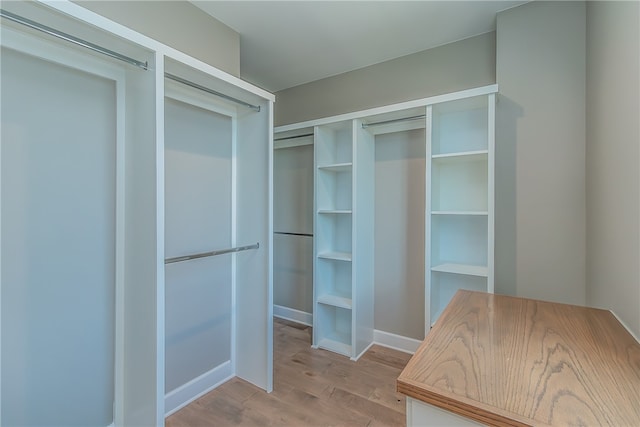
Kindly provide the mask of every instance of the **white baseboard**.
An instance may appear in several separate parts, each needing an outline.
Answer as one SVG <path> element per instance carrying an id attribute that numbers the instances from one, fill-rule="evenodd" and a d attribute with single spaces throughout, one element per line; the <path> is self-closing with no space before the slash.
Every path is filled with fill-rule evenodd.
<path id="1" fill-rule="evenodd" d="M 313 322 L 313 314 L 283 306 L 278 305 L 274 305 L 273 310 L 274 316 L 279 318 L 297 323 L 303 324 L 308 326 L 312 326 Z"/>
<path id="2" fill-rule="evenodd" d="M 418 348 L 423 341 L 406 337 L 387 332 L 376 330 L 374 330 L 374 343 L 389 348 L 407 353 L 413 354 Z"/>
<path id="3" fill-rule="evenodd" d="M 352 361 L 358 361 L 360 357 L 366 353 L 372 346 L 376 344 L 375 342 L 371 342 L 362 352 L 354 357 L 351 358 Z"/>
<path id="4" fill-rule="evenodd" d="M 223 383 L 234 377 L 231 361 L 227 361 L 215 368 L 207 372 L 174 390 L 165 395 L 165 417 L 170 415 L 205 394 L 217 387 Z"/>
<path id="5" fill-rule="evenodd" d="M 379 345 L 407 353 L 413 354 L 423 341 L 378 330 L 374 330 L 373 343 Z M 282 319 L 309 326 L 313 326 L 313 314 L 274 304 L 273 309 L 274 316 Z M 361 355 L 359 355 L 353 360 L 357 360 Z"/>

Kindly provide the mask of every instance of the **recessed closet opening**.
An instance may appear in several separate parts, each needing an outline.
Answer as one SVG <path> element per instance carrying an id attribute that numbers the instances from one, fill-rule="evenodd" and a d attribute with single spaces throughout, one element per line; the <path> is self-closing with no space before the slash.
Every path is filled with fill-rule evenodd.
<path id="1" fill-rule="evenodd" d="M 232 118 L 208 109 L 167 97 L 165 104 L 165 254 L 167 258 L 233 248 L 236 242 L 232 230 L 232 182 L 233 164 Z M 204 375 L 212 375 L 214 369 L 227 371 L 213 383 L 232 375 L 232 330 L 233 254 L 224 254 L 168 264 L 165 267 L 165 393 L 170 394 L 191 381 Z"/>
<path id="2" fill-rule="evenodd" d="M 294 319 L 301 324 L 312 325 L 313 299 L 313 208 L 314 204 L 313 189 L 314 176 L 313 169 L 314 160 L 313 129 L 307 129 L 292 135 L 280 135 L 274 142 L 274 315 L 287 319 Z"/>
<path id="3" fill-rule="evenodd" d="M 164 120 L 164 192 L 165 380 L 165 412 L 170 414 L 199 396 L 236 375 L 266 389 L 270 387 L 270 345 L 267 333 L 270 323 L 265 321 L 271 296 L 270 285 L 269 169 L 266 161 L 269 151 L 269 139 L 255 128 L 267 125 L 269 119 L 268 106 L 254 99 L 233 98 L 225 88 L 201 73 L 168 60 L 165 85 Z"/>
<path id="4" fill-rule="evenodd" d="M 380 134 L 375 137 L 375 302 L 384 300 L 384 304 L 375 304 L 375 329 L 422 341 L 425 335 L 424 327 L 425 223 L 425 193 L 426 132 L 423 128 L 391 133 Z"/>

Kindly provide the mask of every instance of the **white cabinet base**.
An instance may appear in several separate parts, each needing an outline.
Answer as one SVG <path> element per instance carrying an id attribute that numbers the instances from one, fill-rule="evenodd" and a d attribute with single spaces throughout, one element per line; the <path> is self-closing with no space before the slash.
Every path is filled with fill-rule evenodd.
<path id="1" fill-rule="evenodd" d="M 480 426 L 484 425 L 458 415 L 434 406 L 415 399 L 408 397 L 406 399 L 406 415 L 407 427 L 423 427 L 427 426 L 448 427 L 455 427 Z"/>

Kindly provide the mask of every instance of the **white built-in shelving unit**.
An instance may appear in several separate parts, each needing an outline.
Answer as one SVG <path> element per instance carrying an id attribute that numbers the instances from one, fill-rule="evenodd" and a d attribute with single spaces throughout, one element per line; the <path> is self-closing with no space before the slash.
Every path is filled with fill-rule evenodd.
<path id="1" fill-rule="evenodd" d="M 372 173 L 373 147 L 371 139 L 363 136 L 357 127 L 358 122 L 349 120 L 315 127 L 315 209 L 314 234 L 315 238 L 314 323 L 314 346 L 331 350 L 355 359 L 371 344 L 373 337 L 373 308 L 369 292 L 362 289 L 369 286 L 366 281 L 371 277 L 370 269 L 373 261 L 371 249 L 362 247 L 362 241 L 357 239 L 358 232 L 371 235 L 373 222 L 366 217 L 372 217 L 372 199 L 366 195 L 371 193 L 366 187 L 372 185 Z"/>
<path id="2" fill-rule="evenodd" d="M 376 136 L 425 129 L 426 164 L 425 225 L 425 307 L 424 320 L 426 334 L 458 288 L 493 292 L 494 212 L 494 133 L 496 85 L 484 87 L 276 128 L 277 135 L 289 136 L 314 130 L 315 158 L 315 221 L 314 228 L 315 250 L 314 281 L 313 346 L 328 349 L 356 359 L 373 343 L 373 246 L 385 242 L 375 242 L 373 229 L 375 145 Z"/>
<path id="3" fill-rule="evenodd" d="M 427 107 L 427 116 L 431 124 L 431 132 L 427 133 L 426 238 L 427 245 L 425 253 L 429 270 L 425 277 L 429 304 L 425 306 L 427 327 L 434 323 L 455 292 L 459 289 L 493 292 L 494 204 L 494 116 L 495 94 L 488 94 L 440 103 Z"/>

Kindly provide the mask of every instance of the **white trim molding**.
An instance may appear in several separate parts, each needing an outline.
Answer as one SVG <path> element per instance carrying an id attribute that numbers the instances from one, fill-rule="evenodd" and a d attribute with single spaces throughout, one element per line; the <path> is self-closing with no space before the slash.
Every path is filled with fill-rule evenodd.
<path id="1" fill-rule="evenodd" d="M 305 312 L 287 307 L 273 304 L 273 315 L 278 318 L 301 324 L 308 326 L 312 326 L 313 321 L 313 317 L 312 313 Z"/>
<path id="2" fill-rule="evenodd" d="M 406 353 L 414 354 L 423 341 L 416 339 L 378 330 L 374 330 L 373 344 L 378 345 Z M 313 320 L 312 314 L 298 310 L 278 305 L 274 305 L 274 317 L 300 324 L 308 326 L 312 326 Z M 369 346 L 367 350 L 371 347 Z"/>
<path id="3" fill-rule="evenodd" d="M 411 354 L 415 353 L 415 352 L 422 343 L 423 341 L 379 330 L 374 330 L 374 344 Z"/>
<path id="4" fill-rule="evenodd" d="M 227 361 L 172 391 L 166 394 L 164 399 L 165 411 L 165 418 L 222 384 L 235 376 L 232 367 L 231 361 Z"/>

